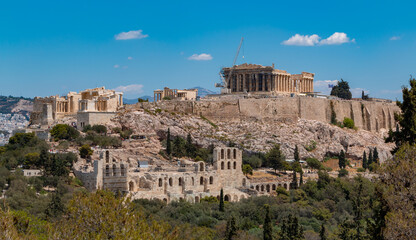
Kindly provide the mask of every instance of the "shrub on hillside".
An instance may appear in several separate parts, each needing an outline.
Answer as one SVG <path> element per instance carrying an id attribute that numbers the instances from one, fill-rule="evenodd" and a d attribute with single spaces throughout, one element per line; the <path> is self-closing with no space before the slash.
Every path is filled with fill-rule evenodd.
<path id="1" fill-rule="evenodd" d="M 80 135 L 78 131 L 73 127 L 66 124 L 58 124 L 54 126 L 50 131 L 52 138 L 56 141 L 65 139 L 66 140 L 71 140 L 75 139 Z"/>
<path id="2" fill-rule="evenodd" d="M 345 117 L 343 121 L 343 126 L 347 128 L 354 129 L 355 127 L 354 121 L 352 119 Z"/>

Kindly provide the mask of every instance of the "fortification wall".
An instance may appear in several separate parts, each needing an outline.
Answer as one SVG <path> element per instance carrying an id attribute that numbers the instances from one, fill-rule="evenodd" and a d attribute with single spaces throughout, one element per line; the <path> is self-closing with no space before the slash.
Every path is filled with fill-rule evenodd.
<path id="1" fill-rule="evenodd" d="M 337 121 L 342 122 L 345 117 L 353 119 L 358 128 L 370 131 L 378 131 L 383 128 L 390 129 L 395 127 L 394 113 L 401 111 L 394 103 L 375 102 L 367 101 L 337 100 L 307 97 L 280 97 L 278 98 L 265 98 L 257 99 L 253 98 L 204 100 L 198 101 L 162 101 L 155 103 L 140 103 L 128 106 L 127 109 L 142 108 L 148 109 L 153 108 L 159 108 L 167 111 L 184 113 L 189 114 L 202 115 L 210 120 L 233 121 L 240 121 L 248 118 L 262 120 L 295 121 L 299 118 L 330 123 L 333 110 L 335 112 Z"/>

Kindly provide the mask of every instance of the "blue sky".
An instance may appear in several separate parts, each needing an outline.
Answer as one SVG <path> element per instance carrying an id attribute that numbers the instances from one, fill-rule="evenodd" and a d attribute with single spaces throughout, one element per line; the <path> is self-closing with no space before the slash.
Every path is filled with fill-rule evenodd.
<path id="1" fill-rule="evenodd" d="M 316 90 L 326 91 L 326 84 L 341 78 L 349 82 L 355 94 L 363 89 L 369 92 L 370 96 L 396 99 L 401 96 L 401 85 L 407 85 L 411 74 L 416 75 L 416 23 L 414 11 L 416 3 L 409 1 L 201 1 L 55 1 L 3 1 L 0 10 L 0 94 L 31 97 L 52 95 L 101 86 L 114 89 L 125 90 L 125 97 L 131 98 L 143 95 L 152 95 L 154 89 L 166 86 L 173 88 L 187 88 L 199 86 L 211 89 L 219 79 L 218 73 L 222 67 L 231 65 L 241 37 L 246 38 L 237 64 L 245 62 L 266 65 L 274 63 L 277 68 L 293 73 L 304 71 L 315 73 Z"/>

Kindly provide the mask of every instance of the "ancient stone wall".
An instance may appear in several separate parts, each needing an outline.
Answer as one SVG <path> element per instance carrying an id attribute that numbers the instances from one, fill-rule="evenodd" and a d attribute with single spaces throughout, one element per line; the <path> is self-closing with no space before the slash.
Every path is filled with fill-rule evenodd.
<path id="1" fill-rule="evenodd" d="M 148 109 L 153 108 L 159 108 L 167 111 L 184 113 L 189 114 L 202 115 L 207 118 L 213 120 L 239 121 L 248 118 L 252 118 L 260 120 L 294 121 L 300 118 L 330 123 L 331 120 L 332 108 L 335 113 L 337 121 L 342 122 L 345 117 L 353 119 L 358 128 L 370 131 L 378 131 L 382 128 L 389 129 L 395 127 L 394 113 L 401 111 L 394 103 L 364 101 L 344 100 L 335 100 L 307 97 L 278 97 L 276 98 L 267 98 L 215 99 L 196 101 L 162 101 L 155 103 L 139 103 L 135 105 L 126 106 L 126 109 L 142 108 Z"/>

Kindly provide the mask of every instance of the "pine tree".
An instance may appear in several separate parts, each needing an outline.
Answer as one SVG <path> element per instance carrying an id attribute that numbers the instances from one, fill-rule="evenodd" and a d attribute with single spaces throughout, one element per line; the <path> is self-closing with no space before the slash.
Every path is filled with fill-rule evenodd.
<path id="1" fill-rule="evenodd" d="M 367 158 L 365 150 L 363 154 L 362 166 L 364 169 L 368 169 L 368 165 Z"/>
<path id="2" fill-rule="evenodd" d="M 304 238 L 303 229 L 301 225 L 300 225 L 296 216 L 289 215 L 286 220 L 284 219 L 281 227 L 280 234 L 280 239 L 297 240 L 305 239 Z"/>
<path id="3" fill-rule="evenodd" d="M 341 169 L 346 167 L 346 163 L 345 154 L 343 150 L 342 149 L 339 155 L 339 168 Z"/>
<path id="4" fill-rule="evenodd" d="M 266 240 L 272 240 L 273 238 L 273 232 L 271 220 L 270 213 L 270 208 L 268 204 L 264 205 L 266 211 L 264 223 L 263 228 L 263 239 Z"/>
<path id="5" fill-rule="evenodd" d="M 172 149 L 171 140 L 170 128 L 168 128 L 167 137 L 166 148 L 166 152 L 169 157 L 172 153 Z"/>
<path id="6" fill-rule="evenodd" d="M 373 153 L 373 162 L 378 163 L 378 159 L 379 159 L 377 147 L 375 147 Z"/>
<path id="7" fill-rule="evenodd" d="M 322 222 L 320 232 L 320 238 L 321 240 L 325 240 L 327 239 L 326 236 L 326 230 L 324 225 Z"/>
<path id="8" fill-rule="evenodd" d="M 236 235 L 237 229 L 234 216 L 233 216 L 227 221 L 226 230 L 226 239 L 228 240 L 232 240 L 234 235 Z"/>
<path id="9" fill-rule="evenodd" d="M 220 194 L 219 209 L 219 211 L 223 212 L 225 211 L 224 204 L 224 198 L 223 189 L 221 189 Z"/>

